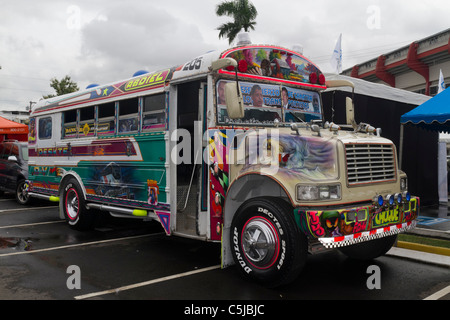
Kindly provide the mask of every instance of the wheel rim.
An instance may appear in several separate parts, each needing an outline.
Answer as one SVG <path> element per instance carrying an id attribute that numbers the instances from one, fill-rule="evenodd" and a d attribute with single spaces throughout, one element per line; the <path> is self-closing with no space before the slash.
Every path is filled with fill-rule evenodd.
<path id="1" fill-rule="evenodd" d="M 22 203 L 25 203 L 28 199 L 28 190 L 27 192 L 28 187 L 26 183 L 23 183 L 19 185 L 17 195 L 18 200 Z"/>
<path id="2" fill-rule="evenodd" d="M 77 218 L 79 211 L 79 201 L 77 192 L 73 189 L 69 189 L 66 195 L 66 211 L 69 218 L 69 219 L 74 220 Z"/>
<path id="3" fill-rule="evenodd" d="M 278 257 L 279 249 L 279 238 L 275 228 L 271 222 L 262 217 L 254 217 L 246 223 L 242 231 L 242 245 L 244 253 L 249 262 L 255 267 L 261 269 L 265 269 L 271 267 Z"/>

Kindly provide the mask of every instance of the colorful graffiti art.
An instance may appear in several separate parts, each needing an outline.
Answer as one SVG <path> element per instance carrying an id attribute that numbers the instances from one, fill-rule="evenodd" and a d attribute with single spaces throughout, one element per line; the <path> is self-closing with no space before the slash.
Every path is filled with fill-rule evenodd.
<path id="1" fill-rule="evenodd" d="M 227 137 L 225 133 L 218 130 L 216 130 L 211 132 L 209 139 L 209 160 L 210 182 L 210 190 L 211 238 L 214 240 L 220 240 L 221 232 L 221 225 L 223 221 L 223 206 L 226 192 L 229 185 L 229 169 L 228 158 Z"/>
<path id="2" fill-rule="evenodd" d="M 303 211 L 297 208 L 294 212 L 298 225 L 305 234 L 314 238 L 346 236 L 384 227 L 413 221 L 417 216 L 417 199 L 413 199 L 408 203 L 403 204 L 391 208 L 367 206 L 347 209 L 323 211 Z"/>
<path id="3" fill-rule="evenodd" d="M 321 71 L 311 62 L 305 58 L 287 50 L 282 50 L 278 48 L 268 48 L 248 47 L 241 50 L 236 50 L 226 55 L 235 59 L 238 63 L 238 72 L 258 76 L 282 79 L 294 81 L 309 82 L 310 73 L 317 73 Z"/>
<path id="4" fill-rule="evenodd" d="M 152 205 L 156 205 L 158 204 L 158 200 L 159 188 L 156 180 L 147 180 L 148 194 L 148 203 Z"/>
<path id="5" fill-rule="evenodd" d="M 277 173 L 281 175 L 286 179 L 297 180 L 301 177 L 316 181 L 328 179 L 336 179 L 338 175 L 336 156 L 336 149 L 334 143 L 313 137 L 307 137 L 292 135 L 281 134 L 277 137 L 273 135 L 265 139 L 272 144 L 278 145 L 279 154 L 276 162 L 277 168 Z M 249 151 L 246 155 L 244 169 L 249 169 L 253 168 L 255 170 L 259 167 L 268 166 L 259 162 L 265 153 L 261 148 L 261 144 L 257 143 L 257 137 L 254 143 L 249 143 Z M 272 157 L 276 155 L 271 154 Z"/>

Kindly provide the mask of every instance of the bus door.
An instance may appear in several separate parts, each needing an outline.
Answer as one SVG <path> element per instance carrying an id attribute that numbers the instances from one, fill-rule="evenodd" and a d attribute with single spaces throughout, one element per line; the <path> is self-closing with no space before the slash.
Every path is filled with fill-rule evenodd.
<path id="1" fill-rule="evenodd" d="M 203 156 L 202 139 L 206 126 L 203 120 L 203 115 L 206 104 L 206 83 L 199 81 L 184 83 L 177 85 L 177 100 L 176 123 L 179 138 L 177 143 L 178 147 L 178 163 L 176 167 L 176 182 L 177 186 L 176 191 L 177 195 L 176 200 L 177 211 L 176 220 L 176 232 L 190 236 L 205 236 L 207 219 L 206 191 L 207 185 L 204 181 L 207 174 L 202 160 Z"/>

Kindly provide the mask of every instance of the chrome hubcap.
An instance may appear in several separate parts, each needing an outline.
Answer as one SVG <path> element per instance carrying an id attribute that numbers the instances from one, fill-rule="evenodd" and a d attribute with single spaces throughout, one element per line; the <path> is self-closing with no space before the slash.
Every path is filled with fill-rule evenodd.
<path id="1" fill-rule="evenodd" d="M 28 185 L 25 183 L 24 183 L 20 185 L 18 191 L 17 196 L 20 202 L 26 202 L 28 198 Z"/>
<path id="2" fill-rule="evenodd" d="M 247 258 L 258 267 L 264 267 L 272 264 L 278 255 L 279 247 L 279 243 L 276 231 L 273 225 L 268 221 L 262 218 L 256 217 L 246 224 L 243 231 L 242 244 L 244 252 Z"/>
<path id="3" fill-rule="evenodd" d="M 69 217 L 72 220 L 76 219 L 78 215 L 79 205 L 78 196 L 74 189 L 70 189 L 67 194 L 66 199 L 66 210 Z"/>

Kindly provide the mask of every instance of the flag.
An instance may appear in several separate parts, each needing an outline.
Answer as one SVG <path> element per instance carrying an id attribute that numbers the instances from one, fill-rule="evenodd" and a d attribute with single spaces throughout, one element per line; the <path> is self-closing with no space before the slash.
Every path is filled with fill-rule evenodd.
<path id="1" fill-rule="evenodd" d="M 439 82 L 438 87 L 438 94 L 446 89 L 446 88 L 443 75 L 442 72 L 442 70 L 440 70 Z"/>
<path id="2" fill-rule="evenodd" d="M 336 73 L 339 74 L 342 72 L 342 51 L 341 44 L 342 34 L 340 34 L 334 50 L 330 61 L 331 65 Z"/>

